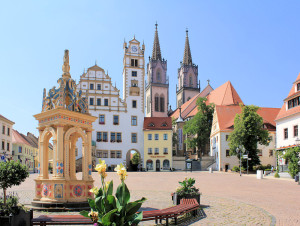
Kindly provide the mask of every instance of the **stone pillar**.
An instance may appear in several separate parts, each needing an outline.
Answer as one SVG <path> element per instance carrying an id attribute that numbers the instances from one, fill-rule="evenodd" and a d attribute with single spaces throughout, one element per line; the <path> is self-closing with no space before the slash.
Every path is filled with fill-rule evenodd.
<path id="1" fill-rule="evenodd" d="M 77 138 L 76 135 L 73 135 L 71 139 L 70 153 L 69 157 L 70 167 L 70 179 L 72 180 L 76 180 L 76 170 L 75 151 Z"/>
<path id="2" fill-rule="evenodd" d="M 48 165 L 49 167 L 48 149 L 49 142 L 42 142 L 43 149 L 42 152 L 42 160 L 41 169 L 43 174 L 42 178 L 45 179 L 49 179 L 49 170 Z"/>
<path id="3" fill-rule="evenodd" d="M 89 158 L 88 154 L 88 150 L 89 144 L 88 146 L 88 141 L 83 141 L 82 149 L 83 147 L 82 156 L 82 180 L 87 181 L 88 179 L 88 158 Z M 86 138 L 85 140 L 87 140 Z"/>
<path id="4" fill-rule="evenodd" d="M 64 170 L 66 166 L 66 164 L 64 161 L 64 131 L 64 127 L 60 125 L 58 125 L 57 128 L 56 140 L 56 144 L 54 150 L 54 154 L 53 159 L 55 159 L 55 168 L 56 178 L 60 179 L 63 178 L 64 178 L 64 174 L 66 171 Z M 53 143 L 55 142 L 54 140 Z"/>
<path id="5" fill-rule="evenodd" d="M 87 165 L 88 167 L 87 166 L 88 176 L 88 180 L 93 180 L 91 173 L 92 173 L 92 130 L 87 130 L 87 136 L 88 146 L 87 157 L 88 155 Z"/>
<path id="6" fill-rule="evenodd" d="M 64 146 L 65 146 L 64 151 L 64 176 L 66 180 L 70 180 L 69 169 L 69 156 L 70 150 L 69 152 L 70 146 L 70 140 L 65 140 L 64 143 L 65 143 Z"/>

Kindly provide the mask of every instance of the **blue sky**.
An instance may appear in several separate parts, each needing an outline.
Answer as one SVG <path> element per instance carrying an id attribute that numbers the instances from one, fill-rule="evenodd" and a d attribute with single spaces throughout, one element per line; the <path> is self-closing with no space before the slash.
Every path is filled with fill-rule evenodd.
<path id="1" fill-rule="evenodd" d="M 112 77 L 112 81 L 122 90 L 123 48 L 124 37 L 127 41 L 134 37 L 146 45 L 145 59 L 147 63 L 152 51 L 155 24 L 157 20 L 162 55 L 168 62 L 168 75 L 170 79 L 170 104 L 175 108 L 175 89 L 177 82 L 177 70 L 183 57 L 185 37 L 185 29 L 188 28 L 193 62 L 198 65 L 201 88 L 205 87 L 209 78 L 214 89 L 230 80 L 245 104 L 253 104 L 263 107 L 281 107 L 283 102 L 300 70 L 300 16 L 300 1 L 254 1 L 223 1 L 187 1 L 56 1 L 37 1 L 1 1 L 0 6 L 0 77 L 0 113 L 15 122 L 14 128 L 24 133 L 28 131 L 38 134 L 36 129 L 37 123 L 32 115 L 40 113 L 42 104 L 42 91 L 57 85 L 57 80 L 62 74 L 61 69 L 64 49 L 70 49 L 71 76 L 77 81 L 85 68 L 92 66 L 97 62 Z"/>

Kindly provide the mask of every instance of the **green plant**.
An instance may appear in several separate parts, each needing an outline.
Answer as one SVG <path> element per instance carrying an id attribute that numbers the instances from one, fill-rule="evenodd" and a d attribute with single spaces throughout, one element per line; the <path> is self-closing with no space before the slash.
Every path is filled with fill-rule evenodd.
<path id="1" fill-rule="evenodd" d="M 18 214 L 19 210 L 22 210 L 20 209 L 26 210 L 26 209 L 23 205 L 19 204 L 19 198 L 17 194 L 13 193 L 8 193 L 10 194 L 6 195 L 6 204 L 4 204 L 4 197 L 0 197 L 0 215 L 5 216 L 9 216 L 10 214 L 14 214 L 12 215 Z"/>
<path id="2" fill-rule="evenodd" d="M 232 169 L 232 171 L 237 172 L 239 171 L 239 167 L 238 166 L 234 166 Z"/>
<path id="3" fill-rule="evenodd" d="M 296 148 L 290 148 L 286 150 L 286 152 L 283 157 L 284 158 L 287 160 L 288 160 L 289 164 L 288 165 L 289 173 L 293 179 L 298 173 L 299 171 L 298 165 L 300 149 L 299 147 L 294 147 Z"/>
<path id="4" fill-rule="evenodd" d="M 278 172 L 276 171 L 275 175 L 273 176 L 276 178 L 280 178 L 280 176 Z"/>
<path id="5" fill-rule="evenodd" d="M 142 220 L 143 216 L 143 212 L 137 213 L 142 205 L 142 203 L 147 199 L 143 198 L 130 203 L 130 193 L 124 181 L 127 177 L 127 173 L 125 168 L 122 164 L 118 165 L 115 169 L 120 177 L 121 183 L 118 187 L 114 197 L 113 192 L 113 181 L 105 182 L 106 175 L 106 166 L 105 161 L 100 160 L 100 164 L 97 165 L 95 169 L 98 171 L 101 177 L 101 182 L 102 186 L 99 188 L 95 187 L 89 191 L 93 192 L 95 199 L 88 199 L 89 204 L 91 208 L 91 212 L 85 211 L 81 211 L 80 214 L 86 217 L 91 218 L 93 222 L 100 226 L 112 225 L 117 226 L 122 226 L 137 225 Z"/>
<path id="6" fill-rule="evenodd" d="M 2 188 L 3 189 L 4 205 L 6 204 L 6 192 L 7 188 L 9 188 L 15 185 L 19 185 L 30 175 L 26 166 L 21 164 L 19 161 L 15 162 L 16 161 L 8 161 L 6 162 L 1 162 L 0 165 L 0 188 Z"/>
<path id="7" fill-rule="evenodd" d="M 177 187 L 176 193 L 180 196 L 190 195 L 194 195 L 199 194 L 199 189 L 197 189 L 194 185 L 195 183 L 195 179 L 193 178 L 188 178 L 190 179 L 185 178 L 185 180 L 181 182 L 178 183 L 181 185 L 178 189 Z"/>

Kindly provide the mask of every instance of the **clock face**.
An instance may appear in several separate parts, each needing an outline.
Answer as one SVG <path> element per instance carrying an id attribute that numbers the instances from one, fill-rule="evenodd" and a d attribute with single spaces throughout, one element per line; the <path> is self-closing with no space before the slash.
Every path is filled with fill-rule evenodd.
<path id="1" fill-rule="evenodd" d="M 132 46 L 132 49 L 131 47 L 132 52 L 137 52 L 137 47 L 136 46 Z"/>

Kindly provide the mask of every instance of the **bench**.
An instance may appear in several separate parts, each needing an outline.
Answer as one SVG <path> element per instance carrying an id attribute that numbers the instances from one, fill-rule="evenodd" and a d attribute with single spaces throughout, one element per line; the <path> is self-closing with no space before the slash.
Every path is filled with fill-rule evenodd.
<path id="1" fill-rule="evenodd" d="M 166 225 L 168 225 L 168 220 L 173 217 L 177 225 L 177 218 L 182 215 L 186 213 L 192 212 L 193 215 L 196 216 L 197 210 L 200 206 L 196 199 L 182 199 L 179 205 L 159 210 L 143 211 L 143 217 L 142 221 L 156 220 L 155 221 L 157 225 L 158 220 L 162 221 L 162 219 L 166 219 Z M 91 219 L 85 217 L 81 215 L 42 215 L 32 219 L 32 225 L 39 225 L 43 226 L 50 225 L 91 225 L 92 223 Z"/>

